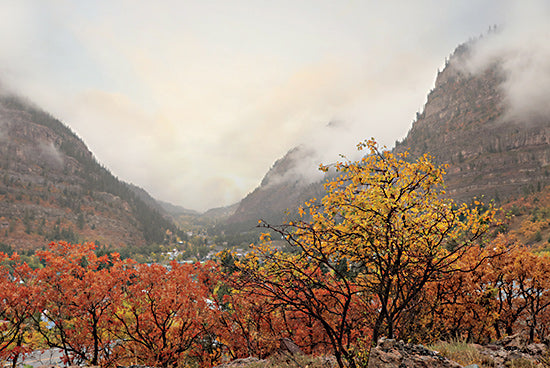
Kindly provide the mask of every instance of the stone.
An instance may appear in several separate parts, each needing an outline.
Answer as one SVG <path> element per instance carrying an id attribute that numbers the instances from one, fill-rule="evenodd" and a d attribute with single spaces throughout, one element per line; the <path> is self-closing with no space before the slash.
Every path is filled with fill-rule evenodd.
<path id="1" fill-rule="evenodd" d="M 390 339 L 381 339 L 380 343 L 371 350 L 369 361 L 368 368 L 461 368 L 461 365 L 446 358 L 440 355 L 436 352 L 428 349 L 421 345 L 407 344 Z"/>
<path id="2" fill-rule="evenodd" d="M 292 355 L 303 355 L 303 353 L 299 346 L 290 339 L 288 338 L 281 338 L 280 341 L 280 351 L 284 353 L 289 353 Z"/>
<path id="3" fill-rule="evenodd" d="M 215 368 L 235 368 L 246 367 L 251 364 L 254 363 L 260 363 L 265 361 L 255 357 L 246 357 L 248 358 L 243 358 L 234 360 L 230 362 L 219 365 L 214 367 Z"/>
<path id="4" fill-rule="evenodd" d="M 511 335 L 510 335 L 503 338 L 498 342 L 498 344 L 510 350 L 513 349 L 523 349 L 526 345 L 527 341 L 526 338 L 519 333 Z"/>
<path id="5" fill-rule="evenodd" d="M 545 344 L 539 343 L 534 343 L 527 345 L 524 350 L 527 353 L 531 355 L 541 355 L 547 351 L 547 348 Z"/>

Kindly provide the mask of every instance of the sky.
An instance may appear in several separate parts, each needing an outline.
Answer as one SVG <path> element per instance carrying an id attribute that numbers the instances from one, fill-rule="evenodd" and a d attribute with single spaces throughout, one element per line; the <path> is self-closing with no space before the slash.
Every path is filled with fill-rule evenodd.
<path id="1" fill-rule="evenodd" d="M 406 135 L 417 112 L 421 111 L 438 72 L 457 45 L 485 33 L 493 25 L 507 26 L 506 41 L 527 31 L 549 30 L 550 8 L 547 1 L 515 1 L 497 0 L 369 1 L 281 0 L 275 1 L 175 0 L 141 1 L 111 0 L 0 0 L 0 85 L 25 96 L 65 123 L 85 141 L 100 163 L 121 179 L 142 187 L 156 198 L 199 211 L 235 203 L 258 186 L 268 169 L 291 148 L 302 144 L 316 152 L 304 164 L 304 171 L 317 172 L 318 165 L 337 161 L 340 154 L 356 158 L 355 144 L 370 137 L 389 147 Z M 526 74 L 526 82 L 537 76 Z"/>

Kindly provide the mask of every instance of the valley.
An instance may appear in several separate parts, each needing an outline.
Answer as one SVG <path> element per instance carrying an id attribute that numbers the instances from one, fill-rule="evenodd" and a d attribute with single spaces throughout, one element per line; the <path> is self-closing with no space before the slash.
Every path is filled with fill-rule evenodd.
<path id="1" fill-rule="evenodd" d="M 224 367 L 230 360 L 249 359 L 251 366 L 279 358 L 334 367 L 378 367 L 392 360 L 399 367 L 414 358 L 420 366 L 460 367 L 448 358 L 479 367 L 542 367 L 550 359 L 548 344 L 550 318 L 550 117 L 511 115 L 503 84 L 508 76 L 500 58 L 474 72 L 467 68 L 478 39 L 459 45 L 446 62 L 407 135 L 392 148 L 380 147 L 375 139 L 357 138 L 362 156 L 356 161 L 343 158 L 325 167 L 319 181 L 304 180 L 297 169 L 313 152 L 299 145 L 274 162 L 258 186 L 236 204 L 199 213 L 174 204 L 158 201 L 137 185 L 124 182 L 98 162 L 83 140 L 58 119 L 21 97 L 5 93 L 0 99 L 0 358 L 18 364 L 35 349 L 57 349 L 65 364 L 112 367 L 140 364 L 162 367 Z M 478 352 L 467 357 L 447 351 L 445 358 L 425 348 L 424 344 L 450 350 L 453 345 Z"/>
<path id="2" fill-rule="evenodd" d="M 0 186 L 0 243 L 5 250 L 31 254 L 51 241 L 94 242 L 101 250 L 118 250 L 121 254 L 145 260 L 152 254 L 155 261 L 171 258 L 167 253 L 176 251 L 178 259 L 202 259 L 225 248 L 246 249 L 249 244 L 256 242 L 261 231 L 256 226 L 259 219 L 271 224 L 281 224 L 296 217 L 298 207 L 311 198 L 321 199 L 324 195 L 323 181 L 330 179 L 330 175 L 317 182 L 306 182 L 289 174 L 312 153 L 304 147 L 296 147 L 274 163 L 258 187 L 236 204 L 199 213 L 153 199 L 147 192 L 137 186 L 120 181 L 96 160 L 83 141 L 61 122 L 23 98 L 5 93 L 0 100 L 2 143 L 0 150 L 1 175 Z M 434 88 L 429 94 L 422 112 L 418 114 L 407 136 L 393 148 L 394 153 L 409 152 L 412 159 L 427 153 L 432 156 L 436 163 L 448 165 L 446 177 L 447 195 L 459 202 L 470 202 L 477 197 L 504 205 L 527 195 L 547 197 L 545 186 L 550 182 L 550 125 L 544 121 L 505 121 L 505 101 L 500 85 L 505 80 L 497 61 L 474 75 L 463 68 L 476 42 L 459 45 L 449 58 L 444 69 L 437 74 Z M 516 211 L 515 223 L 521 223 L 531 214 Z M 548 238 L 544 227 L 540 236 Z"/>

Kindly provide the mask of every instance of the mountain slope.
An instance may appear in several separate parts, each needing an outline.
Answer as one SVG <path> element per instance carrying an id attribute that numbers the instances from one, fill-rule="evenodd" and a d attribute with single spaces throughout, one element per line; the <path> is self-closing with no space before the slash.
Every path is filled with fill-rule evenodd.
<path id="1" fill-rule="evenodd" d="M 458 201 L 469 202 L 475 197 L 504 201 L 539 190 L 550 182 L 550 116 L 532 120 L 528 116 L 506 120 L 507 103 L 503 84 L 508 77 L 503 68 L 506 59 L 496 59 L 476 73 L 468 72 L 466 66 L 471 57 L 477 40 L 458 46 L 442 71 L 438 73 L 434 89 L 429 93 L 423 112 L 418 115 L 405 139 L 396 143 L 395 152 L 409 151 L 411 160 L 426 153 L 432 155 L 436 163 L 449 165 L 445 179 L 448 195 Z M 260 217 L 272 223 L 281 223 L 285 209 L 294 210 L 306 200 L 312 197 L 320 198 L 324 195 L 321 183 L 303 184 L 295 170 L 295 162 L 308 153 L 295 148 L 276 163 L 266 175 L 260 186 L 242 200 L 234 215 L 230 219 L 231 224 L 239 225 L 241 229 L 245 223 L 252 227 Z M 357 136 L 357 141 L 366 138 Z"/>
<path id="2" fill-rule="evenodd" d="M 67 240 L 72 242 L 93 241 L 116 247 L 125 246 L 141 247 L 151 243 L 162 243 L 166 230 L 176 231 L 174 224 L 141 199 L 129 185 L 119 180 L 97 162 L 82 140 L 60 122 L 45 112 L 16 96 L 4 94 L 0 99 L 0 242 L 18 249 L 33 249 L 44 246 L 48 241 Z"/>
<path id="3" fill-rule="evenodd" d="M 248 231 L 254 228 L 260 219 L 272 224 L 280 224 L 286 219 L 296 215 L 298 206 L 313 198 L 321 199 L 324 194 L 324 190 L 322 181 L 311 182 L 303 178 L 298 171 L 300 161 L 313 153 L 302 146 L 298 146 L 287 152 L 285 156 L 276 161 L 264 177 L 260 185 L 240 202 L 236 210 L 227 220 L 227 226 L 233 231 Z"/>
<path id="4" fill-rule="evenodd" d="M 496 60 L 479 73 L 469 73 L 462 67 L 470 56 L 473 43 L 460 45 L 451 57 L 444 70 L 438 74 L 434 90 L 430 93 L 423 112 L 414 123 L 406 138 L 396 146 L 396 151 L 409 151 L 413 158 L 424 153 L 430 153 L 438 163 L 450 164 L 446 180 L 449 195 L 460 201 L 468 201 L 475 196 L 482 196 L 499 200 L 525 193 L 549 182 L 550 146 L 550 117 L 535 121 L 526 119 L 506 120 L 505 113 L 507 108 L 502 85 L 506 77 L 502 67 L 502 60 Z"/>

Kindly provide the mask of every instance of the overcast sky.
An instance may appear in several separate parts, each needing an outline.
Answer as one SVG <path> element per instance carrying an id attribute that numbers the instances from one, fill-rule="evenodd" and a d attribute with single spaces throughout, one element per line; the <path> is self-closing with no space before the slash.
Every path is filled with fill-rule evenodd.
<path id="1" fill-rule="evenodd" d="M 513 24 L 528 28 L 534 15 L 547 27 L 550 13 L 546 2 L 462 0 L 406 1 L 284 1 L 220 1 L 50 0 L 0 0 L 0 83 L 27 96 L 73 129 L 111 172 L 122 179 L 145 188 L 156 198 L 199 210 L 235 203 L 256 187 L 273 162 L 299 143 L 315 147 L 320 154 L 310 163 L 313 171 L 319 164 L 337 160 L 339 154 L 353 155 L 355 144 L 371 136 L 389 147 L 405 136 L 417 111 L 421 110 L 439 69 L 457 45 L 486 32 L 491 25 Z"/>

